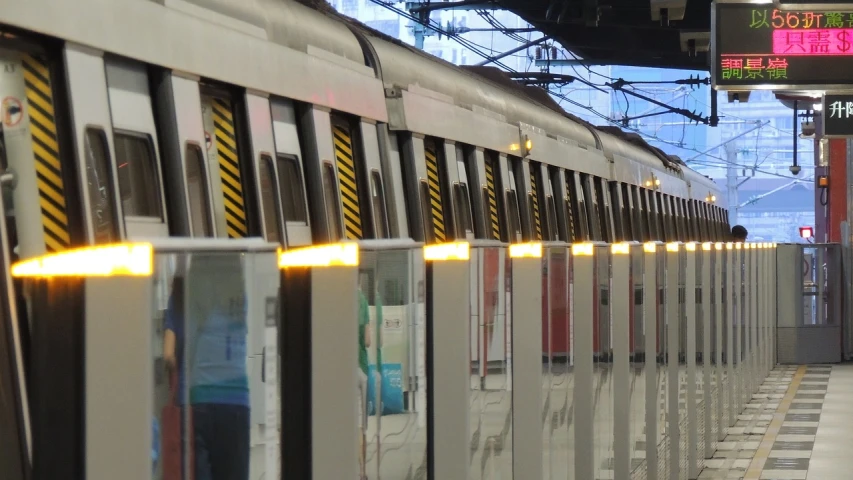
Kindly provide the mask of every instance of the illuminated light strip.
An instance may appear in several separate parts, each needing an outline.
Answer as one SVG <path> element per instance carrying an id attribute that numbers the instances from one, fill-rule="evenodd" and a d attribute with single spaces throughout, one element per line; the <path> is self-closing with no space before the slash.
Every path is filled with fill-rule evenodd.
<path id="1" fill-rule="evenodd" d="M 492 161 L 488 158 L 484 159 L 487 186 L 487 190 L 489 205 L 488 205 L 491 223 L 492 237 L 493 240 L 500 240 L 500 228 L 494 176 Z"/>
<path id="2" fill-rule="evenodd" d="M 729 242 L 725 244 L 725 245 L 726 250 L 732 250 L 734 248 L 734 244 L 730 242 Z"/>
<path id="3" fill-rule="evenodd" d="M 702 244 L 702 250 L 705 251 L 711 251 L 713 248 L 714 244 L 710 242 L 706 242 Z"/>
<path id="4" fill-rule="evenodd" d="M 680 248 L 680 244 L 676 242 L 671 242 L 666 244 L 666 249 L 668 252 L 672 252 L 674 253 L 679 252 Z"/>
<path id="5" fill-rule="evenodd" d="M 515 244 L 510 245 L 509 250 L 510 258 L 542 258 L 543 247 L 541 242 L 529 242 L 531 243 Z"/>
<path id="6" fill-rule="evenodd" d="M 210 107 L 214 125 L 214 140 L 218 159 L 221 182 L 221 186 L 224 202 L 227 234 L 229 238 L 244 238 L 248 234 L 240 168 L 240 162 L 232 112 L 230 101 L 226 99 L 213 98 Z"/>
<path id="7" fill-rule="evenodd" d="M 619 255 L 625 255 L 630 253 L 631 244 L 627 243 L 617 243 L 611 245 L 611 253 Z"/>
<path id="8" fill-rule="evenodd" d="M 684 244 L 686 251 L 691 252 L 695 252 L 696 250 L 696 243 L 692 242 L 691 242 Z"/>
<path id="9" fill-rule="evenodd" d="M 341 243 L 296 249 L 284 251 L 280 250 L 278 254 L 279 258 L 278 262 L 279 268 L 298 267 L 319 267 L 342 266 L 357 266 L 359 261 L 359 251 L 358 244 L 354 243 Z"/>
<path id="10" fill-rule="evenodd" d="M 467 242 L 456 242 L 454 243 L 439 244 L 429 245 L 424 247 L 424 259 L 427 261 L 470 260 L 470 244 Z"/>
<path id="11" fill-rule="evenodd" d="M 359 240 L 363 238 L 362 222 L 361 218 L 357 179 L 354 159 L 352 138 L 348 129 L 335 125 L 333 129 L 334 144 L 339 185 L 339 191 L 343 208 L 345 232 L 345 238 L 349 240 Z"/>
<path id="12" fill-rule="evenodd" d="M 538 194 L 536 174 L 539 169 L 538 165 L 531 162 L 530 167 L 530 171 L 531 191 L 535 229 L 536 239 L 538 240 L 542 240 L 542 233 L 540 212 L 540 208 L 538 200 Z"/>
<path id="13" fill-rule="evenodd" d="M 715 245 L 715 249 L 719 251 L 723 250 L 724 246 L 725 245 L 721 242 L 718 242 L 713 245 Z"/>
<path id="14" fill-rule="evenodd" d="M 646 242 L 648 243 L 644 243 L 643 248 L 644 252 L 649 253 L 656 253 L 657 251 L 657 244 L 652 242 Z"/>
<path id="15" fill-rule="evenodd" d="M 578 244 L 573 244 L 571 247 L 571 252 L 573 256 L 592 256 L 594 252 L 594 245 L 590 243 L 580 243 Z"/>
<path id="16" fill-rule="evenodd" d="M 153 269 L 153 247 L 149 244 L 121 244 L 92 247 L 72 250 L 51 254 L 17 263 L 11 267 L 12 277 L 96 277 L 119 276 L 151 276 Z"/>
<path id="17" fill-rule="evenodd" d="M 440 179 L 436 152 L 434 147 L 431 145 L 425 148 L 425 155 L 429 190 L 431 203 L 432 221 L 435 240 L 441 243 L 446 241 L 445 226 L 443 211 Z"/>
<path id="18" fill-rule="evenodd" d="M 45 247 L 48 252 L 64 251 L 70 244 L 70 240 L 61 165 L 59 158 L 59 149 L 53 102 L 49 68 L 41 58 L 25 54 L 22 58 L 23 76 L 32 146 Z"/>

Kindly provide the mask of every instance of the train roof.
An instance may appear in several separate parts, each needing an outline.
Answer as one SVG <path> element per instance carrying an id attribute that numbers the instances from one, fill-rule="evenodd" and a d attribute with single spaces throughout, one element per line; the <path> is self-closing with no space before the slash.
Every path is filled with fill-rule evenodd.
<path id="1" fill-rule="evenodd" d="M 268 41 L 301 51 L 316 54 L 319 48 L 328 59 L 328 54 L 344 59 L 349 63 L 365 65 L 365 46 L 359 36 L 367 37 L 381 64 L 375 68 L 386 85 L 395 85 L 404 89 L 414 85 L 450 98 L 458 106 L 469 108 L 475 106 L 501 116 L 509 123 L 530 125 L 588 148 L 600 151 L 613 162 L 619 157 L 627 158 L 690 180 L 704 178 L 710 184 L 714 183 L 697 173 L 684 175 L 689 170 L 680 159 L 650 145 L 638 135 L 612 126 L 597 127 L 567 112 L 544 89 L 520 85 L 495 67 L 458 66 L 424 52 L 338 12 L 324 0 L 257 0 L 250 2 L 242 0 L 186 0 L 189 2 L 222 15 L 265 31 Z"/>

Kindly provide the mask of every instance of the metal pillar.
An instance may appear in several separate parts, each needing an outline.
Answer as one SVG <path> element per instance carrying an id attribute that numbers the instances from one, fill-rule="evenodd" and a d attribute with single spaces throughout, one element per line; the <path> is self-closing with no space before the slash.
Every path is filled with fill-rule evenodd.
<path id="1" fill-rule="evenodd" d="M 590 279 L 595 279 L 595 269 L 594 244 L 576 244 L 572 246 L 572 297 L 574 334 L 572 338 L 572 350 L 574 354 L 574 388 L 573 392 L 575 432 L 575 479 L 595 479 L 594 456 L 593 353 L 593 329 L 594 289 L 598 286 Z"/>
<path id="2" fill-rule="evenodd" d="M 633 298 L 632 292 L 633 288 L 631 272 L 631 244 L 613 244 L 611 248 L 611 275 L 610 284 L 612 339 L 613 337 L 614 411 L 613 433 L 614 437 L 614 467 L 616 480 L 631 480 L 631 462 L 630 443 L 633 437 L 630 427 L 631 385 L 629 358 L 630 352 L 630 322 L 629 303 Z"/>

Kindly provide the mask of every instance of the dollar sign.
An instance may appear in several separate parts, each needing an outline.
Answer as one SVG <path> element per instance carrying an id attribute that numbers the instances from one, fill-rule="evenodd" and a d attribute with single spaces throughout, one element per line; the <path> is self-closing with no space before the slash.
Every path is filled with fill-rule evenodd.
<path id="1" fill-rule="evenodd" d="M 837 34 L 837 38 L 841 44 L 837 47 L 840 52 L 846 52 L 850 50 L 852 44 L 848 40 L 848 33 L 845 29 Z"/>

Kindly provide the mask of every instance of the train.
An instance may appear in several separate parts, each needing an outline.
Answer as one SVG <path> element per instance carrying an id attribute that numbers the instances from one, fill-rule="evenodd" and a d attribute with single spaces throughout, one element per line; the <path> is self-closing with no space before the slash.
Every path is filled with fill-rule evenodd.
<path id="1" fill-rule="evenodd" d="M 282 0 L 78 0 L 74 2 L 0 0 L 0 89 L 2 128 L 0 139 L 0 175 L 9 234 L 0 241 L 19 260 L 78 246 L 163 237 L 232 238 L 260 237 L 288 249 L 346 240 L 409 239 L 426 244 L 459 241 L 480 245 L 472 265 L 471 345 L 472 374 L 485 379 L 492 368 L 506 368 L 509 354 L 508 257 L 500 245 L 522 242 L 722 241 L 730 237 L 726 205 L 717 185 L 676 158 L 615 127 L 596 127 L 564 111 L 543 89 L 515 84 L 496 68 L 455 66 L 336 13 L 326 2 Z M 405 316 L 406 307 L 424 300 L 403 272 L 398 278 L 386 275 L 377 287 L 389 315 Z M 409 391 L 417 370 L 409 349 L 399 351 L 404 391 Z M 566 301 L 551 299 L 556 309 L 549 328 L 568 328 Z M 544 350 L 569 353 L 568 343 L 542 346 Z M 403 321 L 402 339 L 414 336 Z"/>

